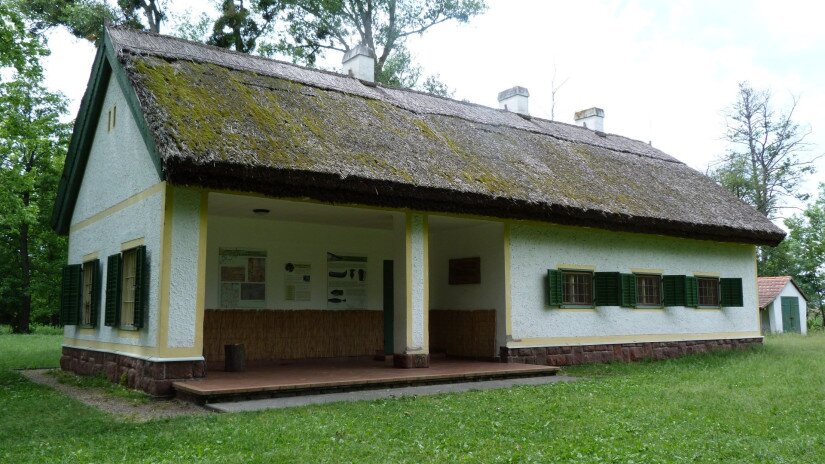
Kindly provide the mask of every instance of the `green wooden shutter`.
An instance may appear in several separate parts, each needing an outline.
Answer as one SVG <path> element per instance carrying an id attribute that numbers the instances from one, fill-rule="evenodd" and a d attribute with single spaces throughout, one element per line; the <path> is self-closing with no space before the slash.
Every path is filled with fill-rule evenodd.
<path id="1" fill-rule="evenodd" d="M 62 273 L 61 294 L 61 320 L 64 325 L 77 325 L 79 321 L 82 298 L 82 266 L 78 264 L 64 266 Z"/>
<path id="2" fill-rule="evenodd" d="M 121 302 L 122 259 L 121 254 L 116 254 L 108 257 L 107 262 L 106 294 L 105 303 L 105 311 L 104 322 L 106 326 L 114 327 L 119 325 Z"/>
<path id="3" fill-rule="evenodd" d="M 723 307 L 742 307 L 743 305 L 742 278 L 720 278 L 720 305 Z"/>
<path id="4" fill-rule="evenodd" d="M 621 293 L 622 299 L 621 306 L 626 307 L 635 307 L 637 303 L 636 290 L 636 276 L 633 274 L 621 274 Z"/>
<path id="5" fill-rule="evenodd" d="M 148 266 L 145 246 L 138 246 L 135 250 L 136 254 L 135 259 L 135 285 L 134 308 L 134 326 L 137 328 L 143 328 L 144 321 L 148 308 L 147 302 L 148 298 Z"/>
<path id="6" fill-rule="evenodd" d="M 101 291 L 101 279 L 100 260 L 96 259 L 90 263 L 91 269 L 93 273 L 92 280 L 92 287 L 90 319 L 90 326 L 97 326 L 98 320 Z"/>
<path id="7" fill-rule="evenodd" d="M 685 279 L 685 302 L 684 306 L 691 307 L 698 307 L 698 278 L 691 276 L 686 276 Z"/>
<path id="8" fill-rule="evenodd" d="M 547 304 L 550 306 L 561 306 L 563 300 L 562 289 L 562 273 L 558 270 L 548 269 L 547 278 Z"/>
<path id="9" fill-rule="evenodd" d="M 621 302 L 621 274 L 617 272 L 596 272 L 594 275 L 594 297 L 596 306 L 620 306 Z"/>
<path id="10" fill-rule="evenodd" d="M 60 321 L 62 325 L 67 325 L 68 313 L 68 294 L 70 275 L 70 265 L 65 265 L 62 269 L 61 289 L 60 298 Z"/>
<path id="11" fill-rule="evenodd" d="M 663 302 L 664 306 L 685 306 L 686 303 L 685 298 L 686 276 L 682 275 L 666 275 L 662 277 L 663 295 Z"/>

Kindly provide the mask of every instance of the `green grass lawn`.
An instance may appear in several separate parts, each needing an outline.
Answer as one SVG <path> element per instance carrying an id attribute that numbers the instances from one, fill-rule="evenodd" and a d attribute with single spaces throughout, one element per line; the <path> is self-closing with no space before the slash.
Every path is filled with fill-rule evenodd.
<path id="1" fill-rule="evenodd" d="M 566 371 L 588 379 L 572 383 L 416 398 L 313 406 L 288 410 L 175 418 L 140 424 L 123 421 L 83 405 L 49 389 L 28 382 L 12 368 L 57 366 L 60 338 L 55 336 L 0 335 L 0 462 L 334 462 L 623 462 L 825 462 L 825 334 L 807 337 L 787 336 L 768 338 L 764 347 L 750 351 L 689 357 L 673 361 L 581 367 Z"/>

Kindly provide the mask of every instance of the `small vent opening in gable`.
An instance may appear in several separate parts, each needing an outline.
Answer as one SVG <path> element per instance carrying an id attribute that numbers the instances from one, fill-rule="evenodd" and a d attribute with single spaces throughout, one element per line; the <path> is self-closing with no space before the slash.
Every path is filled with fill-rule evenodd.
<path id="1" fill-rule="evenodd" d="M 116 124 L 116 118 L 117 108 L 115 104 L 108 112 L 108 126 L 107 131 L 110 132 L 115 128 Z"/>

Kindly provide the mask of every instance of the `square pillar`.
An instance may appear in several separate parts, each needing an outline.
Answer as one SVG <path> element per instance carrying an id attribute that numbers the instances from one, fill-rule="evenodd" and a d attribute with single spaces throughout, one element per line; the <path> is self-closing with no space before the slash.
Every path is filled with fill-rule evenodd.
<path id="1" fill-rule="evenodd" d="M 393 359 L 395 367 L 408 368 L 429 367 L 429 297 L 428 228 L 427 215 L 420 213 L 408 212 L 395 219 L 394 228 L 396 237 L 396 271 L 394 276 L 395 298 L 395 342 Z"/>

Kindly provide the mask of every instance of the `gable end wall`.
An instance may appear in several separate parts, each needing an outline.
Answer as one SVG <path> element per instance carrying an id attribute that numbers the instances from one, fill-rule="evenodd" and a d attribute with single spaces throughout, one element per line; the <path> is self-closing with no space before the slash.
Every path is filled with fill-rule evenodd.
<path id="1" fill-rule="evenodd" d="M 129 108 L 124 93 L 116 79 L 110 79 L 71 220 L 69 235 L 68 264 L 77 264 L 93 257 L 100 259 L 103 284 L 100 294 L 97 328 L 80 328 L 76 326 L 66 326 L 64 344 L 76 347 L 108 350 L 141 355 L 146 352 L 142 347 L 157 347 L 157 335 L 159 299 L 161 232 L 163 220 L 165 184 L 161 181 Z M 141 243 L 146 246 L 149 263 L 149 296 L 147 325 L 140 331 L 125 331 L 103 326 L 105 295 L 106 257 L 121 252 L 126 243 Z M 117 107 L 115 127 L 109 130 L 109 109 Z"/>

